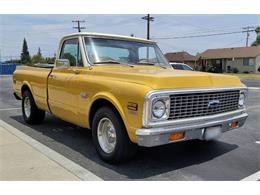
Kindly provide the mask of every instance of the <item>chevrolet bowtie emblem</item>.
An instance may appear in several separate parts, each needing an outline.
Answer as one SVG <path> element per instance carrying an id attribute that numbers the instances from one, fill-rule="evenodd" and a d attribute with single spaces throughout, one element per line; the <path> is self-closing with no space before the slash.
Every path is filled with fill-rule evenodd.
<path id="1" fill-rule="evenodd" d="M 209 110 L 210 109 L 214 109 L 219 107 L 220 103 L 220 101 L 218 100 L 213 100 L 209 102 L 208 105 Z"/>

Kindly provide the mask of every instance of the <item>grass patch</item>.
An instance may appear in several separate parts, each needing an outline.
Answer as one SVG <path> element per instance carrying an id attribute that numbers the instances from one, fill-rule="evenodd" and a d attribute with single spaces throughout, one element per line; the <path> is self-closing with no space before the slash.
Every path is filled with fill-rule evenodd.
<path id="1" fill-rule="evenodd" d="M 248 73 L 250 74 L 240 73 L 236 73 L 238 74 L 232 73 L 225 73 L 226 75 L 230 75 L 237 76 L 241 79 L 247 79 L 256 80 L 260 80 L 260 74 L 256 74 Z"/>

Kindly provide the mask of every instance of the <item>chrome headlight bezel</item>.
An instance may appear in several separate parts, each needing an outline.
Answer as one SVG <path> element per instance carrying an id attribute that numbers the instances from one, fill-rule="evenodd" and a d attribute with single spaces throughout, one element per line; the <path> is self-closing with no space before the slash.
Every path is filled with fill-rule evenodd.
<path id="1" fill-rule="evenodd" d="M 247 89 L 242 89 L 244 90 L 240 90 L 238 104 L 239 108 L 244 108 L 245 106 L 246 98 L 248 91 Z"/>
<path id="2" fill-rule="evenodd" d="M 152 120 L 152 121 L 156 121 L 167 120 L 169 116 L 170 110 L 170 100 L 169 96 L 164 96 L 166 97 L 157 97 L 152 100 L 151 109 L 151 116 L 150 116 Z M 156 104 L 160 104 L 161 103 L 163 105 L 164 109 L 163 113 L 159 116 L 157 116 L 155 115 L 154 110 Z"/>
<path id="3" fill-rule="evenodd" d="M 161 121 L 167 121 L 168 117 L 169 119 L 170 107 L 170 97 L 168 96 L 163 96 L 157 95 L 146 99 L 144 105 L 143 121 L 143 125 L 146 126 L 151 123 L 155 123 Z M 154 104 L 158 103 L 156 102 L 161 102 L 164 104 L 165 110 L 161 117 L 157 117 L 153 115 L 153 112 Z"/>

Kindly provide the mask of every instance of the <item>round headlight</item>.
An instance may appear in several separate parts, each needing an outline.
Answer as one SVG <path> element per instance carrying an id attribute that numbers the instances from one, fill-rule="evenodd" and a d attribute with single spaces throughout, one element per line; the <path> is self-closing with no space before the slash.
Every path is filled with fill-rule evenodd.
<path id="1" fill-rule="evenodd" d="M 240 93 L 239 100 L 239 106 L 244 106 L 245 100 L 245 94 L 244 93 Z"/>
<path id="2" fill-rule="evenodd" d="M 157 101 L 153 104 L 152 111 L 154 117 L 157 118 L 162 118 L 164 115 L 166 111 L 166 107 L 164 102 L 160 100 Z"/>

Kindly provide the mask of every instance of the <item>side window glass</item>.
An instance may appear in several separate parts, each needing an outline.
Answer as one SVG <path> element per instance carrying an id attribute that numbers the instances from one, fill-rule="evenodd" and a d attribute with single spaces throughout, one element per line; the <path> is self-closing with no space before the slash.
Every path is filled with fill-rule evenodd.
<path id="1" fill-rule="evenodd" d="M 83 64 L 81 54 L 80 52 L 78 39 L 73 39 L 69 40 L 66 40 L 63 44 L 63 45 L 60 57 L 62 59 L 68 59 L 70 62 L 70 66 L 83 66 Z"/>

